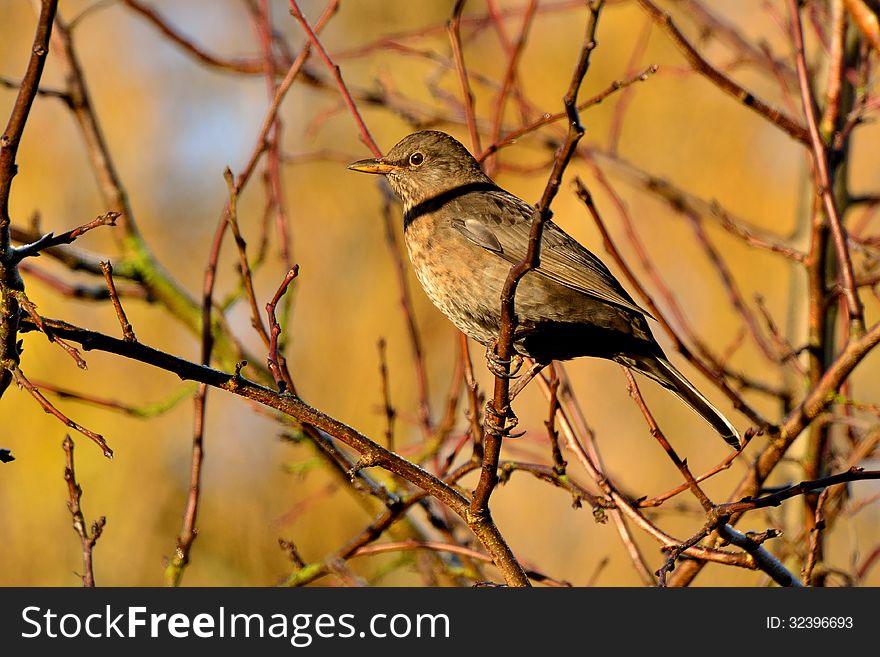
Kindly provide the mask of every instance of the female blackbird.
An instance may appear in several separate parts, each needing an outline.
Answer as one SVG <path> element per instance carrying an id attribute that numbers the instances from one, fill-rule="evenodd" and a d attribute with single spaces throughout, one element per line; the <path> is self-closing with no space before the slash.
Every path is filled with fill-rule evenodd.
<path id="1" fill-rule="evenodd" d="M 486 346 L 499 334 L 501 291 L 512 265 L 525 258 L 534 207 L 495 184 L 461 143 L 441 131 L 422 131 L 406 136 L 382 158 L 361 160 L 348 166 L 352 170 L 383 175 L 403 203 L 405 240 L 415 273 L 434 304 L 465 334 Z M 518 353 L 533 358 L 539 365 L 586 355 L 612 360 L 648 376 L 672 391 L 702 416 L 732 447 L 739 448 L 739 434 L 728 420 L 667 360 L 651 332 L 644 311 L 632 299 L 604 264 L 552 221 L 544 223 L 539 266 L 521 278 L 515 295 L 516 328 L 513 345 Z"/>

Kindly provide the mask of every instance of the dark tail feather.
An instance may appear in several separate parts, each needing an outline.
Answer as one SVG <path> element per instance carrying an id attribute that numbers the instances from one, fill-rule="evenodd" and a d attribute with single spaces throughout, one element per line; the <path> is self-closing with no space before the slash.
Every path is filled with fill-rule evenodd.
<path id="1" fill-rule="evenodd" d="M 672 391 L 710 424 L 728 444 L 737 449 L 741 447 L 739 434 L 735 428 L 673 365 L 661 357 L 629 357 L 624 364 L 631 367 L 655 380 L 666 388 Z"/>

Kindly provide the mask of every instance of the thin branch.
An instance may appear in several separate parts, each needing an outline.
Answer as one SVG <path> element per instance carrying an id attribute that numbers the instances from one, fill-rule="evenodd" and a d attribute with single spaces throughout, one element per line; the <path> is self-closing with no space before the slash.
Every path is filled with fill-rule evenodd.
<path id="1" fill-rule="evenodd" d="M 252 269 L 248 260 L 247 249 L 247 244 L 241 233 L 238 221 L 238 192 L 236 188 L 234 177 L 228 166 L 224 171 L 224 176 L 229 194 L 227 218 L 234 239 L 239 257 L 239 273 L 241 277 L 245 296 L 248 302 L 251 314 L 251 324 L 263 342 L 264 347 L 268 348 L 270 340 L 269 334 L 264 324 L 259 310 L 253 283 Z"/>
<path id="2" fill-rule="evenodd" d="M 407 330 L 412 356 L 412 365 L 418 392 L 418 405 L 420 422 L 424 437 L 430 437 L 434 429 L 434 422 L 431 415 L 429 385 L 421 334 L 415 320 L 415 314 L 406 271 L 406 267 L 396 235 L 392 201 L 387 189 L 383 188 L 383 197 L 382 214 L 386 245 L 393 264 L 397 284 L 398 300 Z"/>
<path id="3" fill-rule="evenodd" d="M 466 124 L 467 125 L 473 152 L 478 154 L 481 150 L 480 143 L 480 137 L 476 125 L 474 103 L 474 96 L 470 86 L 470 81 L 465 64 L 460 32 L 461 18 L 466 0 L 456 0 L 451 17 L 447 24 L 447 31 L 451 42 L 456 71 L 457 71 L 463 99 L 462 102 Z"/>
<path id="4" fill-rule="evenodd" d="M 567 114 L 565 110 L 550 114 L 544 114 L 539 118 L 507 133 L 500 137 L 487 147 L 477 158 L 480 162 L 502 149 L 513 144 L 522 137 L 538 130 L 543 127 L 567 118 Z M 659 70 L 657 65 L 650 65 L 641 71 L 629 77 L 613 81 L 602 91 L 592 97 L 577 104 L 577 110 L 582 111 L 600 104 L 611 95 L 625 89 L 638 82 L 646 81 Z"/>
<path id="5" fill-rule="evenodd" d="M 820 539 L 820 534 L 826 529 L 824 508 L 829 496 L 830 488 L 825 488 L 819 496 L 817 500 L 813 527 L 810 528 L 810 547 L 807 559 L 805 563 L 801 574 L 803 586 L 808 586 L 812 584 L 814 571 L 822 551 L 822 543 Z"/>
<path id="6" fill-rule="evenodd" d="M 197 520 L 201 496 L 201 480 L 204 457 L 205 418 L 207 395 L 207 385 L 203 383 L 199 387 L 194 398 L 194 420 L 190 470 L 190 479 L 181 528 L 176 540 L 176 547 L 173 557 L 169 560 L 164 573 L 166 586 L 176 587 L 180 585 L 184 572 L 190 561 L 190 556 L 193 544 L 198 535 Z"/>
<path id="7" fill-rule="evenodd" d="M 804 113 L 806 117 L 809 134 L 809 144 L 811 148 L 817 181 L 817 191 L 821 198 L 832 233 L 840 271 L 841 281 L 847 305 L 851 330 L 855 336 L 863 335 L 865 328 L 862 302 L 859 298 L 845 231 L 834 195 L 834 189 L 829 168 L 828 151 L 820 133 L 815 103 L 812 93 L 807 67 L 798 0 L 787 0 L 791 15 L 797 67 Z"/>
<path id="8" fill-rule="evenodd" d="M 34 323 L 46 336 L 49 341 L 54 343 L 61 347 L 71 358 L 78 367 L 84 370 L 88 369 L 86 362 L 78 350 L 53 333 L 51 330 L 46 327 L 42 317 L 38 312 L 36 306 L 27 296 L 24 292 L 15 291 L 7 295 L 10 297 L 17 300 L 20 307 Z"/>
<path id="9" fill-rule="evenodd" d="M 215 55 L 205 50 L 172 26 L 159 12 L 137 0 L 122 0 L 123 4 L 142 16 L 164 35 L 168 40 L 201 63 L 211 67 L 232 72 L 256 75 L 264 72 L 264 65 L 263 60 L 256 58 L 223 58 Z"/>
<path id="10" fill-rule="evenodd" d="M 656 23 L 667 33 L 695 70 L 745 106 L 756 112 L 797 140 L 805 144 L 811 143 L 809 133 L 803 126 L 780 110 L 773 107 L 750 92 L 710 64 L 686 38 L 674 22 L 670 14 L 662 10 L 649 0 L 638 0 L 640 4 Z"/>
<path id="11" fill-rule="evenodd" d="M 309 40 L 315 48 L 319 56 L 333 76 L 335 80 L 340 93 L 345 103 L 356 122 L 362 142 L 369 148 L 375 157 L 380 158 L 382 154 L 365 124 L 362 117 L 343 80 L 339 66 L 334 63 L 320 41 L 317 35 L 303 15 L 296 0 L 290 0 L 290 10 L 292 15 L 300 24 L 306 33 Z"/>
<path id="12" fill-rule="evenodd" d="M 286 292 L 292 281 L 297 277 L 299 270 L 298 265 L 294 265 L 284 277 L 271 301 L 266 304 L 266 309 L 270 330 L 270 340 L 268 358 L 268 367 L 274 378 L 279 392 L 283 393 L 288 390 L 294 390 L 293 384 L 287 371 L 284 357 L 279 355 L 278 346 L 278 338 L 281 333 L 281 328 L 277 321 L 275 311 L 277 305 L 281 298 Z"/>
<path id="13" fill-rule="evenodd" d="M 394 425 L 396 416 L 396 412 L 391 402 L 387 359 L 386 342 L 384 338 L 380 338 L 377 345 L 379 356 L 379 367 L 381 394 L 383 404 L 382 408 L 386 419 L 385 440 L 385 445 L 389 451 L 394 451 L 395 447 L 394 434 Z"/>
<path id="14" fill-rule="evenodd" d="M 102 435 L 96 433 L 78 424 L 66 416 L 46 399 L 41 393 L 25 376 L 19 367 L 15 366 L 11 371 L 17 384 L 31 394 L 45 412 L 54 416 L 66 426 L 88 437 L 100 447 L 105 457 L 112 459 L 113 453 Z"/>
<path id="15" fill-rule="evenodd" d="M 15 248 L 13 252 L 13 262 L 19 262 L 25 258 L 38 256 L 43 251 L 50 248 L 72 243 L 83 234 L 95 228 L 107 225 L 116 226 L 116 219 L 120 216 L 119 212 L 112 211 L 101 215 L 91 221 L 76 228 L 56 236 L 51 232 L 46 234 L 35 242 Z"/>
<path id="16" fill-rule="evenodd" d="M 502 85 L 493 103 L 492 129 L 491 138 L 493 143 L 497 143 L 499 139 L 507 101 L 518 75 L 518 66 L 523 53 L 538 5 L 537 0 L 529 0 L 522 20 L 522 24 L 516 42 L 511 45 L 505 72 L 502 79 Z M 475 149 L 478 144 L 474 143 Z"/>
<path id="17" fill-rule="evenodd" d="M 104 274 L 106 280 L 108 292 L 118 318 L 123 334 L 125 340 L 130 341 L 136 341 L 137 339 L 132 326 L 128 320 L 118 295 L 112 275 L 113 270 L 110 261 L 101 262 L 101 268 Z"/>
<path id="18" fill-rule="evenodd" d="M 81 577 L 84 587 L 95 587 L 95 582 L 93 564 L 93 553 L 95 545 L 101 536 L 106 523 L 106 518 L 102 516 L 92 524 L 91 529 L 87 528 L 81 506 L 82 488 L 76 481 L 74 465 L 74 444 L 70 436 L 66 435 L 62 445 L 66 458 L 64 477 L 68 487 L 68 497 L 67 506 L 73 519 L 73 527 L 80 538 L 82 547 L 83 571 Z"/>
<path id="19" fill-rule="evenodd" d="M 684 477 L 689 488 L 705 510 L 709 513 L 715 506 L 702 489 L 688 467 L 686 459 L 682 460 L 672 447 L 659 427 L 646 403 L 632 374 L 628 368 L 621 366 L 627 380 L 627 384 L 630 395 L 635 401 L 643 415 L 652 435 L 658 442 Z"/>

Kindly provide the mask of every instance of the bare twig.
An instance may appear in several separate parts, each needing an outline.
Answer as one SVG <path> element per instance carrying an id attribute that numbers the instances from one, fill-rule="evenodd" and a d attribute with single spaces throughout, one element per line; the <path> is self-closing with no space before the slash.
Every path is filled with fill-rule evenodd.
<path id="1" fill-rule="evenodd" d="M 686 460 L 682 460 L 677 454 L 663 434 L 646 403 L 632 374 L 628 368 L 621 366 L 627 380 L 628 389 L 631 396 L 636 402 L 646 421 L 652 435 L 656 439 L 686 480 L 688 486 L 703 508 L 709 513 L 715 506 L 701 488 L 689 468 Z"/>
<path id="2" fill-rule="evenodd" d="M 306 33 L 311 43 L 315 48 L 319 56 L 333 76 L 343 99 L 345 103 L 356 122 L 362 142 L 369 148 L 375 157 L 381 157 L 381 151 L 376 144 L 364 122 L 362 117 L 343 80 L 339 66 L 334 63 L 320 41 L 317 35 L 303 15 L 296 0 L 290 0 L 290 8 L 292 16 L 298 21 Z"/>
<path id="3" fill-rule="evenodd" d="M 383 411 L 386 419 L 385 440 L 386 447 L 391 451 L 395 450 L 394 435 L 394 425 L 396 416 L 396 412 L 391 402 L 386 349 L 386 342 L 383 337 L 378 340 L 379 365 L 380 381 L 383 406 Z"/>
<path id="4" fill-rule="evenodd" d="M 395 232 L 393 208 L 390 196 L 384 193 L 382 212 L 386 244 L 393 264 L 397 282 L 398 300 L 406 326 L 412 354 L 412 362 L 418 393 L 419 414 L 423 435 L 427 438 L 433 433 L 434 423 L 431 415 L 428 377 L 421 334 L 415 320 L 415 316 L 406 271 L 406 267 Z"/>
<path id="5" fill-rule="evenodd" d="M 18 262 L 28 257 L 38 256 L 43 251 L 50 248 L 66 244 L 70 244 L 83 234 L 95 228 L 106 225 L 115 226 L 117 218 L 121 216 L 119 212 L 112 211 L 99 216 L 92 221 L 57 236 L 50 232 L 43 236 L 37 241 L 16 248 L 13 253 L 13 261 Z"/>
<path id="6" fill-rule="evenodd" d="M 734 81 L 709 63 L 686 38 L 673 21 L 669 13 L 662 10 L 649 0 L 639 0 L 639 4 L 644 8 L 655 22 L 667 33 L 695 70 L 745 106 L 756 112 L 787 133 L 793 138 L 805 144 L 809 143 L 810 137 L 807 130 L 794 119 L 770 105 Z"/>
<path id="7" fill-rule="evenodd" d="M 451 17 L 447 24 L 447 30 L 452 46 L 453 56 L 462 94 L 465 120 L 467 125 L 473 152 L 478 154 L 481 150 L 479 133 L 476 125 L 474 105 L 474 96 L 470 86 L 470 82 L 464 60 L 460 31 L 461 19 L 466 0 L 456 0 Z"/>
<path id="8" fill-rule="evenodd" d="M 194 421 L 190 471 L 190 479 L 186 503 L 183 515 L 182 526 L 177 538 L 174 556 L 169 560 L 165 570 L 165 581 L 167 586 L 176 587 L 180 585 L 184 572 L 190 561 L 190 556 L 193 544 L 198 535 L 197 520 L 201 496 L 201 478 L 204 455 L 205 415 L 207 396 L 207 385 L 201 383 L 194 398 Z"/>
<path id="9" fill-rule="evenodd" d="M 813 574 L 821 552 L 821 543 L 819 535 L 826 529 L 824 508 L 829 496 L 830 488 L 825 488 L 819 496 L 817 501 L 815 513 L 814 524 L 810 531 L 810 547 L 807 559 L 804 565 L 801 575 L 804 586 L 810 586 L 813 582 Z"/>
<path id="10" fill-rule="evenodd" d="M 91 529 L 87 528 L 81 506 L 82 488 L 76 481 L 74 465 L 74 444 L 70 436 L 66 435 L 62 444 L 66 457 L 66 463 L 64 477 L 68 487 L 68 499 L 67 506 L 73 519 L 73 526 L 81 541 L 82 549 L 83 568 L 82 581 L 84 587 L 95 587 L 95 582 L 93 564 L 93 553 L 95 545 L 101 536 L 106 523 L 106 518 L 102 516 L 92 524 Z"/>
<path id="11" fill-rule="evenodd" d="M 45 334 L 49 341 L 58 345 L 67 353 L 80 369 L 88 369 L 86 362 L 78 350 L 53 333 L 50 329 L 47 329 L 43 321 L 42 317 L 38 312 L 36 306 L 27 296 L 24 292 L 14 291 L 8 295 L 16 299 L 19 305 L 33 321 L 36 326 Z"/>
<path id="12" fill-rule="evenodd" d="M 136 337 L 132 326 L 128 320 L 119 298 L 112 275 L 113 270 L 110 261 L 101 261 L 101 268 L 104 274 L 109 295 L 117 315 L 123 334 L 125 340 L 132 341 L 136 341 Z"/>
<path id="13" fill-rule="evenodd" d="M 275 311 L 278 302 L 286 292 L 291 282 L 297 277 L 299 270 L 298 265 L 294 265 L 286 274 L 271 301 L 265 305 L 270 329 L 270 339 L 268 359 L 268 365 L 277 385 L 279 392 L 283 393 L 287 390 L 294 388 L 290 380 L 286 365 L 281 366 L 285 357 L 279 355 L 278 346 L 278 337 L 281 333 L 281 328 L 277 321 Z"/>
<path id="14" fill-rule="evenodd" d="M 848 312 L 851 329 L 856 336 L 861 335 L 865 329 L 862 302 L 859 298 L 847 242 L 846 234 L 835 197 L 829 167 L 827 147 L 820 134 L 815 104 L 812 94 L 806 60 L 798 0 L 787 0 L 792 19 L 792 26 L 796 51 L 796 60 L 804 113 L 806 117 L 817 183 L 817 191 L 821 198 L 832 233 Z"/>
<path id="15" fill-rule="evenodd" d="M 13 368 L 12 373 L 17 384 L 31 394 L 45 412 L 54 416 L 66 426 L 79 432 L 89 438 L 100 447 L 105 457 L 109 458 L 113 458 L 113 452 L 106 442 L 103 436 L 92 431 L 78 424 L 66 416 L 46 399 L 36 387 L 26 377 L 18 366 Z"/>

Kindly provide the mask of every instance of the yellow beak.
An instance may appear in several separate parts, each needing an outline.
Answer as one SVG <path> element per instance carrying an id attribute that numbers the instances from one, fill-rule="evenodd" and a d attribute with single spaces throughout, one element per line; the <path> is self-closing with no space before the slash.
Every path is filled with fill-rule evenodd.
<path id="1" fill-rule="evenodd" d="M 386 174 L 401 168 L 400 166 L 386 163 L 376 159 L 370 158 L 351 163 L 348 167 L 348 169 L 355 171 L 373 174 Z"/>

